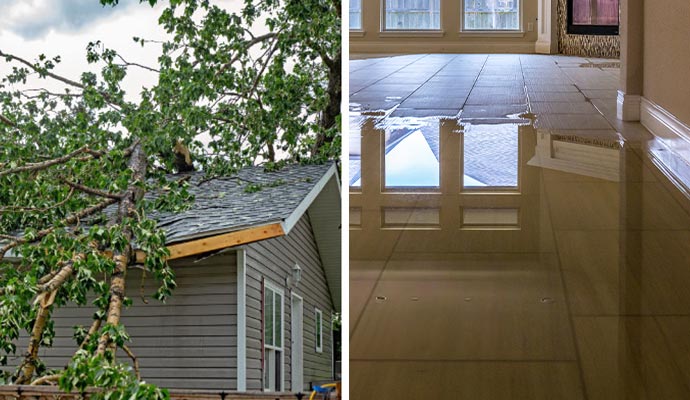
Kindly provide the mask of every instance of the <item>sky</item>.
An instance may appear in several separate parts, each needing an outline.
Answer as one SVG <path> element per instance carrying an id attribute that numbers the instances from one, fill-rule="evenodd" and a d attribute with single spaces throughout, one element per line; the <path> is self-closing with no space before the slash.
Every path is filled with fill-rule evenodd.
<path id="1" fill-rule="evenodd" d="M 138 0 L 120 0 L 120 4 L 115 7 L 101 5 L 99 0 L 0 0 L 0 49 L 31 61 L 36 60 L 39 54 L 44 54 L 50 58 L 60 54 L 62 61 L 53 72 L 69 78 L 78 79 L 82 72 L 88 70 L 94 71 L 93 66 L 89 66 L 85 59 L 87 43 L 100 40 L 105 46 L 116 50 L 130 62 L 134 62 L 155 67 L 157 58 L 160 53 L 160 45 L 148 44 L 143 48 L 132 40 L 134 36 L 156 40 L 166 39 L 166 34 L 156 21 L 167 2 L 163 1 L 152 9 L 147 2 L 140 4 Z M 156 80 L 155 74 L 138 68 L 130 68 L 124 86 L 125 90 L 132 95 L 138 94 L 142 86 L 152 87 Z M 230 10 L 239 10 L 243 0 L 217 0 L 218 4 Z M 6 75 L 7 63 L 0 63 L 0 75 Z"/>
<path id="2" fill-rule="evenodd" d="M 133 35 L 158 40 L 165 38 L 165 32 L 156 23 L 162 7 L 158 6 L 153 10 L 148 4 L 138 4 L 138 0 L 123 0 L 117 7 L 101 6 L 98 0 L 0 0 L 0 49 L 31 61 L 36 60 L 39 54 L 44 54 L 50 58 L 60 54 L 62 61 L 53 72 L 77 80 L 82 72 L 88 70 L 94 71 L 94 67 L 87 64 L 85 57 L 87 44 L 92 41 L 101 40 L 106 47 L 113 48 L 122 53 L 130 61 L 154 66 L 161 49 L 157 46 L 147 46 L 143 48 L 132 40 Z M 156 81 L 153 73 L 138 69 L 130 69 L 128 80 L 124 84 L 125 89 L 133 94 L 139 94 L 141 86 L 150 86 Z M 50 88 L 61 87 L 56 85 L 41 84 Z M 7 68 L 7 64 L 0 63 L 0 68 Z"/>

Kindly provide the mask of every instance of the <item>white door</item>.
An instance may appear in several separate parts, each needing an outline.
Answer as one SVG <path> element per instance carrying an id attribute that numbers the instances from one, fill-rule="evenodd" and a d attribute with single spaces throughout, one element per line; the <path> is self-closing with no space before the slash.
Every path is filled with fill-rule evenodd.
<path id="1" fill-rule="evenodd" d="M 299 296 L 293 293 L 292 295 L 291 308 L 291 367 L 292 385 L 291 387 L 293 392 L 298 392 L 302 391 L 304 387 L 303 380 L 303 299 Z"/>

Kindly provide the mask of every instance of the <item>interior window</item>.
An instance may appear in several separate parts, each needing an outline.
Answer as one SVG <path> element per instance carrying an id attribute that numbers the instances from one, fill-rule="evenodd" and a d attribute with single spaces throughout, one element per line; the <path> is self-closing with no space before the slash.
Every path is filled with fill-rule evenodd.
<path id="1" fill-rule="evenodd" d="M 520 30 L 520 0 L 464 0 L 463 15 L 463 30 L 495 30 L 499 31 L 506 30 Z"/>
<path id="2" fill-rule="evenodd" d="M 362 7 L 361 0 L 350 0 L 349 13 L 349 29 L 354 30 L 358 30 L 362 29 Z"/>
<path id="3" fill-rule="evenodd" d="M 440 0 L 385 0 L 385 30 L 440 30 Z"/>

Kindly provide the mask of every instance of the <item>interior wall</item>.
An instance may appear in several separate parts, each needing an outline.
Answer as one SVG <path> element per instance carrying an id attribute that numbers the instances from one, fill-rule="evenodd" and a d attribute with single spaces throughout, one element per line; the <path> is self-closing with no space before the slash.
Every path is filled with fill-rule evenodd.
<path id="1" fill-rule="evenodd" d="M 644 76 L 643 93 L 644 97 L 664 108 L 686 125 L 690 125 L 690 68 L 690 46 L 688 42 L 690 35 L 690 2 L 686 0 L 666 0 L 662 6 L 652 1 L 646 1 L 644 5 Z"/>
<path id="2" fill-rule="evenodd" d="M 350 53 L 407 53 L 453 52 L 480 53 L 494 52 L 507 53 L 534 53 L 534 44 L 537 39 L 537 0 L 523 0 L 523 24 L 524 34 L 506 36 L 500 34 L 489 37 L 485 36 L 479 37 L 460 34 L 460 20 L 461 6 L 459 0 L 441 0 L 441 32 L 426 32 L 412 35 L 399 32 L 381 32 L 381 0 L 362 0 L 362 32 L 350 32 Z M 528 23 L 533 23 L 533 31 L 527 31 Z"/>
<path id="3" fill-rule="evenodd" d="M 609 35 L 573 35 L 567 33 L 567 0 L 558 0 L 558 49 L 561 54 L 584 56 L 589 57 L 620 58 L 620 37 L 617 35 L 613 36 Z"/>

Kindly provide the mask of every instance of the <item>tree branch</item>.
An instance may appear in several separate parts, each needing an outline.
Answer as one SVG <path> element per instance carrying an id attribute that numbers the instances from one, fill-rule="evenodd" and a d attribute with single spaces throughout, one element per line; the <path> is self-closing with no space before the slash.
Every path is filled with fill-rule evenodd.
<path id="1" fill-rule="evenodd" d="M 96 189 L 83 185 L 70 181 L 65 178 L 60 177 L 59 180 L 74 189 L 78 190 L 82 192 L 101 197 L 113 199 L 117 200 L 121 200 L 123 198 L 123 194 L 117 194 L 104 191 Z"/>
<path id="2" fill-rule="evenodd" d="M 115 326 L 119 324 L 125 296 L 127 266 L 130 262 L 132 254 L 131 242 L 133 234 L 131 228 L 125 227 L 123 235 L 127 243 L 123 249 L 114 254 L 115 267 L 110 277 L 110 296 L 106 318 L 106 325 Z M 117 223 L 126 218 L 130 218 L 136 215 L 136 204 L 144 197 L 144 191 L 139 184 L 145 180 L 147 165 L 147 156 L 141 144 L 136 144 L 127 166 L 133 171 L 132 179 L 113 219 Z M 108 333 L 99 336 L 96 354 L 104 355 L 106 351 L 114 351 L 114 346 Z"/>
<path id="3" fill-rule="evenodd" d="M 73 225 L 83 218 L 94 214 L 102 210 L 108 206 L 117 203 L 119 200 L 111 199 L 106 199 L 106 200 L 84 209 L 71 215 L 62 221 L 61 221 L 60 225 Z M 0 248 L 0 260 L 2 260 L 7 252 L 11 249 L 23 244 L 40 240 L 55 230 L 55 227 L 49 227 L 38 232 L 31 241 L 23 238 L 13 241 Z"/>
<path id="4" fill-rule="evenodd" d="M 29 384 L 32 385 L 38 385 L 45 384 L 45 383 L 57 381 L 60 377 L 62 375 L 58 374 L 54 374 L 56 375 L 46 375 L 38 378 Z"/>
<path id="5" fill-rule="evenodd" d="M 0 171 L 0 177 L 21 172 L 43 170 L 55 165 L 63 164 L 83 153 L 96 154 L 100 154 L 102 153 L 90 150 L 88 146 L 84 146 L 64 156 L 41 162 L 37 163 L 32 163 L 2 171 Z"/>
<path id="6" fill-rule="evenodd" d="M 99 330 L 101 326 L 102 321 L 99 317 L 99 319 L 94 319 L 94 320 L 79 348 L 80 350 L 83 349 L 93 335 Z"/>
<path id="7" fill-rule="evenodd" d="M 41 292 L 52 292 L 62 285 L 71 275 L 73 272 L 73 261 L 67 262 L 67 264 L 60 268 L 58 272 L 47 282 L 38 286 L 38 290 Z M 75 257 L 76 260 L 85 258 L 83 255 L 79 255 Z"/>
<path id="8" fill-rule="evenodd" d="M 277 37 L 277 33 L 271 32 L 260 36 L 254 37 L 251 39 L 246 41 L 245 44 L 247 48 L 253 47 L 255 45 L 263 42 L 272 38 Z M 239 54 L 237 54 L 229 61 L 221 66 L 218 70 L 215 75 L 216 77 L 223 73 L 227 69 L 234 63 L 239 59 Z"/>
<path id="9" fill-rule="evenodd" d="M 1 114 L 0 115 L 0 122 L 2 122 L 7 125 L 14 128 L 17 128 L 17 125 L 10 120 L 6 117 Z"/>
<path id="10" fill-rule="evenodd" d="M 133 367 L 136 375 L 137 380 L 141 380 L 140 370 L 139 365 L 138 359 L 137 358 L 128 346 L 124 345 L 120 348 L 132 359 L 133 363 Z"/>
<path id="11" fill-rule="evenodd" d="M 153 72 L 160 73 L 160 70 L 137 63 L 131 62 L 126 61 L 120 54 L 117 54 L 117 57 L 125 64 L 119 64 L 117 65 L 124 66 L 134 66 Z"/>
<path id="12" fill-rule="evenodd" d="M 38 354 L 39 346 L 46 325 L 50 314 L 49 307 L 45 307 L 40 303 L 37 315 L 32 330 L 27 352 L 23 361 L 17 373 L 14 384 L 24 384 L 29 382 L 33 376 L 36 366 L 36 362 Z"/>
<path id="13" fill-rule="evenodd" d="M 63 205 L 70 200 L 74 192 L 74 188 L 70 188 L 68 195 L 61 201 L 53 205 L 41 208 L 33 207 L 10 206 L 6 207 L 0 207 L 0 213 L 5 212 L 11 211 L 20 212 L 44 212 L 59 207 Z M 0 238 L 4 238 L 8 235 L 0 235 Z M 9 240 L 14 240 L 18 238 L 15 237 Z"/>
<path id="14" fill-rule="evenodd" d="M 71 86 L 77 87 L 81 89 L 87 88 L 82 84 L 73 80 L 57 75 L 42 68 L 38 67 L 34 64 L 20 57 L 16 56 L 12 54 L 6 53 L 0 50 L 0 56 L 5 57 L 10 60 L 15 60 L 27 66 L 36 72 L 40 73 L 62 82 Z"/>
<path id="15" fill-rule="evenodd" d="M 19 240 L 22 239 L 16 236 L 8 235 L 4 234 L 0 234 L 0 239 L 8 240 L 12 241 Z M 1 209 L 0 209 L 1 212 L 3 210 Z"/>
<path id="16" fill-rule="evenodd" d="M 0 57 L 4 57 L 10 60 L 14 60 L 19 62 L 27 66 L 37 73 L 47 76 L 71 86 L 84 90 L 88 88 L 81 83 L 65 77 L 58 75 L 36 65 L 22 58 L 12 54 L 6 53 L 0 50 Z M 114 102 L 111 96 L 107 93 L 101 91 L 97 91 L 107 102 L 121 105 L 120 103 Z"/>

